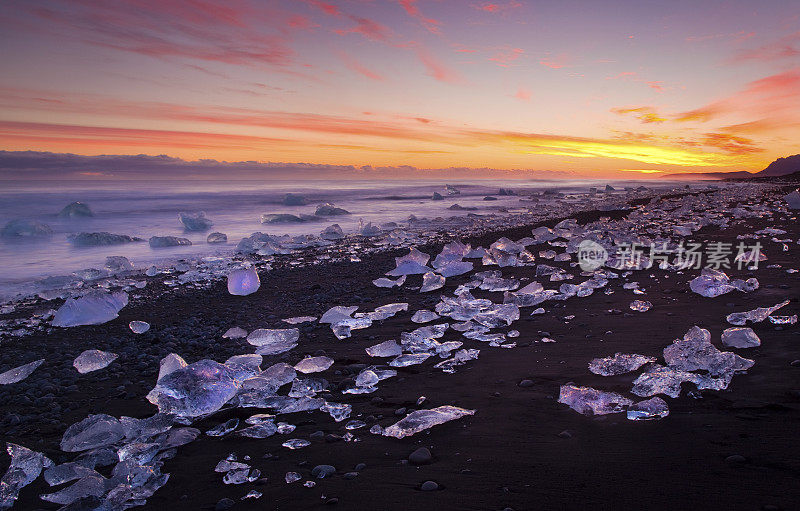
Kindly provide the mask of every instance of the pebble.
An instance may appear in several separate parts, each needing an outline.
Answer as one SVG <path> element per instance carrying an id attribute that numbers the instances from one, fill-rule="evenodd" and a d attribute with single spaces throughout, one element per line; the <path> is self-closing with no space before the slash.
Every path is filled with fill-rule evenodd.
<path id="1" fill-rule="evenodd" d="M 534 382 L 533 381 L 528 379 L 523 379 L 525 380 L 520 381 L 519 386 L 525 388 L 534 386 Z"/>
<path id="2" fill-rule="evenodd" d="M 800 359 L 798 360 L 793 360 L 790 364 L 791 366 L 796 367 L 800 367 Z"/>
<path id="3" fill-rule="evenodd" d="M 354 468 L 355 470 L 359 472 L 364 470 L 367 466 L 365 463 L 358 463 Z"/>
<path id="4" fill-rule="evenodd" d="M 344 479 L 349 480 L 355 479 L 359 474 L 358 472 L 348 472 L 343 475 L 343 477 Z"/>
<path id="5" fill-rule="evenodd" d="M 334 497 L 327 499 L 325 503 L 327 505 L 334 505 L 338 504 L 339 500 L 338 498 Z"/>
<path id="6" fill-rule="evenodd" d="M 571 432 L 567 430 L 565 430 L 556 435 L 560 438 L 567 439 L 573 438 L 571 437 L 573 436 Z"/>
<path id="7" fill-rule="evenodd" d="M 746 458 L 743 456 L 736 454 L 738 455 L 732 455 L 725 458 L 725 462 L 732 464 L 740 464 L 746 462 Z"/>
<path id="8" fill-rule="evenodd" d="M 433 457 L 429 449 L 424 447 L 420 447 L 414 451 L 409 455 L 408 459 L 412 464 L 417 465 L 429 464 L 433 461 Z"/>
<path id="9" fill-rule="evenodd" d="M 434 491 L 439 489 L 439 485 L 436 482 L 432 481 L 426 481 L 421 485 L 420 489 L 423 491 Z"/>
<path id="10" fill-rule="evenodd" d="M 312 469 L 311 474 L 312 476 L 320 479 L 335 474 L 337 469 L 331 465 L 317 465 Z"/>

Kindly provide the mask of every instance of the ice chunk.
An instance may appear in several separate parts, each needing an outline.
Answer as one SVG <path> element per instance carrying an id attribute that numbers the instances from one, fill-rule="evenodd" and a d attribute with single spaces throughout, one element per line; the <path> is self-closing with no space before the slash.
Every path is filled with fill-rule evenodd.
<path id="1" fill-rule="evenodd" d="M 287 472 L 284 479 L 287 484 L 290 484 L 294 482 L 298 481 L 303 478 L 302 477 L 299 473 L 295 472 Z"/>
<path id="2" fill-rule="evenodd" d="M 390 357 L 399 355 L 403 352 L 401 346 L 397 344 L 397 342 L 393 340 L 389 340 L 366 348 L 366 353 L 372 357 Z"/>
<path id="3" fill-rule="evenodd" d="M 673 367 L 667 367 L 656 364 L 652 364 L 635 380 L 631 393 L 643 397 L 652 396 L 656 394 L 663 394 L 676 399 L 680 395 L 681 389 L 681 383 L 686 381 L 696 383 L 700 382 L 700 375 L 677 369 Z"/>
<path id="4" fill-rule="evenodd" d="M 399 312 L 408 310 L 408 303 L 393 303 L 377 307 L 374 312 L 367 313 L 364 317 L 368 318 L 373 321 L 381 321 L 394 316 Z M 355 314 L 356 318 L 360 318 L 360 314 Z"/>
<path id="5" fill-rule="evenodd" d="M 80 202 L 74 202 L 67 205 L 59 212 L 58 216 L 61 218 L 80 218 L 93 217 L 94 215 L 91 209 L 87 204 Z"/>
<path id="6" fill-rule="evenodd" d="M 222 336 L 223 338 L 228 339 L 237 339 L 244 338 L 248 335 L 247 331 L 239 327 L 230 327 Z"/>
<path id="7" fill-rule="evenodd" d="M 800 209 L 800 193 L 797 189 L 782 197 L 786 202 L 789 209 Z"/>
<path id="8" fill-rule="evenodd" d="M 425 352 L 421 353 L 407 354 L 400 355 L 395 358 L 388 364 L 393 367 L 405 367 L 419 364 L 423 362 L 429 358 L 432 354 Z"/>
<path id="9" fill-rule="evenodd" d="M 0 232 L 0 237 L 7 238 L 45 238 L 51 236 L 53 232 L 52 228 L 48 225 L 34 220 L 22 219 L 17 219 L 8 222 Z"/>
<path id="10" fill-rule="evenodd" d="M 315 216 L 333 216 L 346 215 L 350 214 L 350 212 L 342 208 L 335 207 L 333 204 L 329 203 L 318 205 L 315 211 Z"/>
<path id="11" fill-rule="evenodd" d="M 247 268 L 243 268 L 232 271 L 228 276 L 227 280 L 228 284 L 228 290 L 231 295 L 242 296 L 249 295 L 257 291 L 260 287 L 260 280 L 257 271 L 252 267 Z"/>
<path id="12" fill-rule="evenodd" d="M 794 315 L 788 316 L 768 316 L 770 323 L 775 324 L 781 325 L 792 324 L 796 324 L 798 320 L 798 316 Z"/>
<path id="13" fill-rule="evenodd" d="M 236 355 L 231 357 L 225 361 L 224 365 L 231 369 L 233 378 L 238 381 L 242 382 L 251 378 L 258 376 L 261 371 L 260 366 L 264 358 L 259 354 L 244 354 L 242 355 Z"/>
<path id="14" fill-rule="evenodd" d="M 281 214 L 265 214 L 261 214 L 260 221 L 263 224 L 295 223 L 300 223 L 315 220 L 314 216 L 306 215 L 296 215 L 283 213 Z"/>
<path id="15" fill-rule="evenodd" d="M 692 291 L 706 297 L 716 297 L 734 290 L 746 292 L 751 292 L 759 287 L 757 279 L 753 278 L 743 281 L 739 279 L 732 281 L 729 279 L 728 275 L 721 271 L 709 268 L 703 268 L 701 275 L 690 281 L 690 287 Z"/>
<path id="16" fill-rule="evenodd" d="M 297 316 L 299 317 L 294 317 L 282 319 L 283 322 L 294 325 L 294 324 L 298 324 L 310 322 L 318 320 L 316 316 Z"/>
<path id="17" fill-rule="evenodd" d="M 174 353 L 170 353 L 161 360 L 159 374 L 157 379 L 160 380 L 165 376 L 179 369 L 185 368 L 187 364 L 182 357 Z"/>
<path id="18" fill-rule="evenodd" d="M 173 236 L 152 236 L 148 241 L 151 248 L 160 248 L 180 246 L 188 246 L 193 244 L 189 239 Z"/>
<path id="19" fill-rule="evenodd" d="M 710 343 L 710 333 L 706 330 L 696 326 L 689 330 L 682 340 L 678 340 L 664 349 L 664 358 L 668 365 L 677 369 L 685 371 L 705 370 L 714 376 L 746 370 L 753 366 L 754 362 L 743 358 L 731 352 L 721 352 Z"/>
<path id="20" fill-rule="evenodd" d="M 652 308 L 652 303 L 648 301 L 638 300 L 634 300 L 629 305 L 630 309 L 635 311 L 642 312 L 646 312 Z"/>
<path id="21" fill-rule="evenodd" d="M 344 234 L 342 228 L 337 224 L 332 224 L 324 229 L 320 234 L 320 238 L 327 240 L 338 240 L 344 238 Z"/>
<path id="22" fill-rule="evenodd" d="M 454 261 L 440 267 L 435 271 L 444 277 L 451 277 L 465 274 L 473 270 L 474 266 L 472 262 L 458 261 Z"/>
<path id="23" fill-rule="evenodd" d="M 277 426 L 271 421 L 266 421 L 243 429 L 237 432 L 239 435 L 250 438 L 263 439 L 274 435 L 277 431 Z"/>
<path id="24" fill-rule="evenodd" d="M 221 437 L 226 435 L 233 431 L 238 427 L 239 423 L 239 418 L 232 418 L 225 422 L 220 424 L 215 427 L 211 429 L 206 431 L 206 435 L 214 437 Z M 217 467 L 219 468 L 219 464 Z"/>
<path id="25" fill-rule="evenodd" d="M 478 349 L 461 349 L 454 353 L 454 356 L 436 364 L 433 367 L 441 369 L 446 373 L 451 373 L 455 372 L 455 367 L 464 364 L 468 361 L 477 359 L 480 352 Z"/>
<path id="26" fill-rule="evenodd" d="M 44 359 L 40 359 L 35 361 L 6 371 L 0 374 L 0 384 L 9 384 L 16 383 L 25 379 L 46 360 Z"/>
<path id="27" fill-rule="evenodd" d="M 224 484 L 233 484 L 237 485 L 255 481 L 259 478 L 261 474 L 260 470 L 247 466 L 247 468 L 234 469 L 226 473 L 223 479 Z"/>
<path id="28" fill-rule="evenodd" d="M 106 492 L 106 479 L 98 475 L 89 475 L 83 477 L 71 485 L 57 492 L 40 496 L 41 499 L 50 502 L 63 505 L 65 506 L 85 497 L 102 497 Z"/>
<path id="29" fill-rule="evenodd" d="M 310 441 L 303 439 L 291 439 L 286 441 L 281 444 L 282 446 L 292 450 L 299 449 L 311 445 Z"/>
<path id="30" fill-rule="evenodd" d="M 65 431 L 60 444 L 61 450 L 68 452 L 77 452 L 115 444 L 125 437 L 125 432 L 119 420 L 109 415 L 103 414 L 91 415 L 79 422 L 72 425 Z"/>
<path id="31" fill-rule="evenodd" d="M 726 319 L 729 323 L 738 326 L 744 325 L 749 321 L 753 323 L 762 322 L 775 311 L 789 304 L 790 300 L 787 300 L 771 307 L 761 308 L 757 308 L 746 312 L 734 313 L 728 315 Z"/>
<path id="32" fill-rule="evenodd" d="M 633 404 L 633 401 L 616 393 L 597 390 L 589 387 L 579 387 L 572 385 L 562 385 L 560 389 L 560 394 L 558 402 L 565 404 L 574 410 L 585 415 L 601 415 L 622 412 L 624 407 Z"/>
<path id="33" fill-rule="evenodd" d="M 324 356 L 316 356 L 314 357 L 306 357 L 295 365 L 294 368 L 298 371 L 305 374 L 326 371 L 335 362 L 332 358 Z"/>
<path id="34" fill-rule="evenodd" d="M 340 422 L 350 417 L 350 415 L 352 412 L 352 407 L 350 404 L 327 402 L 320 408 L 321 411 L 326 412 L 337 422 Z"/>
<path id="35" fill-rule="evenodd" d="M 747 348 L 756 347 L 761 345 L 761 340 L 751 328 L 743 327 L 733 327 L 724 330 L 721 337 L 722 344 L 729 347 L 742 348 Z"/>
<path id="36" fill-rule="evenodd" d="M 31 450 L 25 447 L 9 442 L 6 446 L 7 451 L 11 458 L 10 466 L 0 481 L 0 509 L 10 509 L 16 500 L 20 490 L 38 478 L 43 469 L 53 466 L 53 462 L 42 454 Z"/>
<path id="37" fill-rule="evenodd" d="M 113 272 L 121 272 L 130 271 L 134 269 L 134 265 L 130 260 L 123 256 L 107 256 L 106 259 L 105 267 Z"/>
<path id="38" fill-rule="evenodd" d="M 263 355 L 270 355 L 279 354 L 288 351 L 296 346 L 299 338 L 299 329 L 294 328 L 290 329 L 258 329 L 250 333 L 247 338 L 248 343 L 257 347 L 257 353 Z"/>
<path id="39" fill-rule="evenodd" d="M 431 272 L 428 272 L 423 275 L 423 282 L 419 292 L 427 292 L 436 290 L 442 288 L 445 284 L 445 277 L 436 274 Z"/>
<path id="40" fill-rule="evenodd" d="M 210 244 L 216 244 L 227 243 L 228 239 L 227 235 L 225 233 L 217 232 L 211 232 L 207 237 L 206 241 Z"/>
<path id="41" fill-rule="evenodd" d="M 335 306 L 326 311 L 319 320 L 319 323 L 328 323 L 333 324 L 346 319 L 351 319 L 352 314 L 358 309 L 358 306 Z"/>
<path id="42" fill-rule="evenodd" d="M 83 247 L 106 246 L 144 241 L 142 238 L 134 237 L 126 235 L 114 234 L 107 232 L 81 232 L 67 235 L 67 240 L 75 246 Z"/>
<path id="43" fill-rule="evenodd" d="M 52 465 L 44 470 L 44 480 L 51 486 L 55 486 L 79 479 L 88 475 L 99 475 L 94 469 L 85 466 L 77 462 L 71 462 L 58 465 Z"/>
<path id="44" fill-rule="evenodd" d="M 128 304 L 128 297 L 127 293 L 120 291 L 111 294 L 98 291 L 94 291 L 78 299 L 68 298 L 62 306 L 56 311 L 51 324 L 58 327 L 70 327 L 84 325 L 92 325 L 105 323 L 118 317 L 119 311 Z"/>
<path id="45" fill-rule="evenodd" d="M 589 370 L 593 373 L 604 376 L 608 376 L 624 374 L 638 369 L 645 364 L 655 362 L 655 358 L 637 354 L 629 354 L 617 353 L 612 357 L 599 358 L 592 360 L 589 364 Z"/>
<path id="46" fill-rule="evenodd" d="M 474 414 L 476 410 L 471 410 L 449 405 L 447 405 L 427 410 L 415 410 L 399 421 L 383 430 L 382 435 L 401 439 L 405 437 L 410 436 L 435 426 L 470 415 Z"/>
<path id="47" fill-rule="evenodd" d="M 214 224 L 211 220 L 205 217 L 205 212 L 200 211 L 194 214 L 181 212 L 178 216 L 180 222 L 184 227 L 186 231 L 206 231 Z"/>
<path id="48" fill-rule="evenodd" d="M 177 369 L 162 377 L 157 383 L 156 387 L 147 395 L 147 400 L 159 407 L 159 412 L 186 417 L 196 417 L 217 411 L 237 393 L 239 386 L 233 369 L 212 360 L 201 360 L 183 368 Z"/>
<path id="49" fill-rule="evenodd" d="M 137 320 L 129 322 L 129 327 L 133 333 L 137 334 L 141 334 L 147 332 L 150 328 L 150 324 L 146 322 L 142 321 L 135 321 Z"/>
<path id="50" fill-rule="evenodd" d="M 377 279 L 372 281 L 375 286 L 381 288 L 386 288 L 401 287 L 405 282 L 407 277 L 404 275 L 397 279 L 393 280 L 383 277 Z"/>
<path id="51" fill-rule="evenodd" d="M 118 358 L 117 354 L 94 349 L 90 349 L 83 352 L 74 360 L 73 365 L 78 371 L 79 373 L 84 374 L 105 368 Z"/>
<path id="52" fill-rule="evenodd" d="M 382 231 L 379 227 L 373 226 L 371 222 L 364 224 L 363 219 L 359 219 L 359 223 L 358 234 L 362 236 L 368 237 L 380 235 Z"/>
<path id="53" fill-rule="evenodd" d="M 415 323 L 426 323 L 440 318 L 440 316 L 434 312 L 428 310 L 422 309 L 424 310 L 419 310 L 412 316 L 411 321 Z"/>
<path id="54" fill-rule="evenodd" d="M 653 397 L 653 398 L 636 403 L 630 406 L 627 411 L 627 418 L 630 420 L 654 420 L 663 418 L 669 415 L 669 409 L 667 403 L 659 397 Z"/>

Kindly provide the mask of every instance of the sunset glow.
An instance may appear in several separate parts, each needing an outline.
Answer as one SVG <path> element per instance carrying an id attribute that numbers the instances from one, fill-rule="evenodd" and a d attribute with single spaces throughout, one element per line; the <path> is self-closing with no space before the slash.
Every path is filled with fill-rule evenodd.
<path id="1" fill-rule="evenodd" d="M 601 2 L 448 2 L 435 0 L 266 2 L 238 0 L 227 2 L 52 0 L 6 2 L 0 14 L 3 74 L 0 80 L 0 149 L 99 154 L 164 154 L 189 160 L 304 162 L 334 165 L 492 168 L 525 171 L 558 171 L 597 177 L 657 176 L 661 172 L 759 170 L 775 158 L 800 151 L 800 6 L 795 2 L 770 1 L 768 10 L 748 1 L 724 2 L 617 3 L 614 12 Z"/>

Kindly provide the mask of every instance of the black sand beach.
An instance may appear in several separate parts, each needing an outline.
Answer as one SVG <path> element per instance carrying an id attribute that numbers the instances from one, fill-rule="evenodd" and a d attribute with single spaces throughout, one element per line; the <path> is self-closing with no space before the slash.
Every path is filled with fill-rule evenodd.
<path id="1" fill-rule="evenodd" d="M 326 506 L 357 510 L 370 509 L 717 509 L 721 510 L 798 509 L 800 458 L 796 443 L 800 413 L 800 330 L 797 325 L 775 326 L 766 321 L 752 326 L 764 343 L 758 348 L 731 350 L 756 362 L 754 368 L 734 377 L 729 389 L 688 394 L 695 386 L 685 383 L 680 398 L 668 400 L 670 416 L 657 421 L 629 421 L 624 413 L 586 417 L 557 402 L 560 386 L 569 382 L 628 395 L 637 372 L 604 378 L 587 371 L 588 361 L 619 352 L 654 356 L 696 324 L 709 330 L 717 347 L 727 314 L 792 300 L 780 314 L 799 313 L 800 274 L 785 271 L 800 266 L 797 215 L 776 214 L 773 218 L 749 218 L 722 231 L 710 225 L 688 239 L 737 243 L 737 237 L 768 227 L 782 228 L 795 241 L 786 252 L 768 238 L 761 239 L 767 259 L 757 270 L 724 270 L 733 278 L 757 277 L 759 290 L 707 298 L 690 291 L 688 283 L 700 270 L 677 272 L 651 268 L 608 283 L 614 293 L 542 303 L 547 313 L 533 317 L 528 306 L 510 328 L 521 332 L 513 349 L 492 348 L 448 330 L 443 340 L 464 340 L 465 347 L 481 349 L 479 358 L 448 374 L 431 367 L 438 359 L 401 369 L 370 395 L 336 394 L 335 401 L 351 403 L 354 417 L 366 422 L 366 427 L 352 431 L 355 440 L 344 441 L 344 422 L 335 423 L 321 411 L 282 415 L 279 419 L 298 426 L 293 433 L 257 440 L 230 435 L 218 439 L 204 435 L 182 448 L 162 467 L 170 480 L 139 509 L 203 510 L 227 508 L 229 497 L 235 509 L 310 509 Z M 320 374 L 335 389 L 344 389 L 361 369 L 376 362 L 363 349 L 418 327 L 408 320 L 415 310 L 431 308 L 471 275 L 448 278 L 444 289 L 425 294 L 413 289 L 422 279 L 416 274 L 400 289 L 379 289 L 371 282 L 394 267 L 394 257 L 408 253 L 406 249 L 364 256 L 359 263 L 336 263 L 300 268 L 277 268 L 260 274 L 261 288 L 249 297 L 230 296 L 223 281 L 205 290 L 175 289 L 161 295 L 158 283 L 147 286 L 157 298 L 132 301 L 115 320 L 102 325 L 60 329 L 3 343 L 3 370 L 43 357 L 48 361 L 23 382 L 0 387 L 0 438 L 43 452 L 57 463 L 70 459 L 57 447 L 65 428 L 94 412 L 145 418 L 157 410 L 144 397 L 154 387 L 160 358 L 175 351 L 190 363 L 205 358 L 221 361 L 253 349 L 244 339 L 221 339 L 227 328 L 285 328 L 282 318 L 320 315 L 334 305 L 358 305 L 363 312 L 388 303 L 408 302 L 409 310 L 338 341 L 325 324 L 302 323 L 299 347 L 281 355 L 265 358 L 262 368 L 280 360 L 293 364 L 309 354 L 332 356 L 335 365 Z M 401 440 L 368 433 L 375 422 L 385 427 L 412 410 L 452 404 L 477 413 Z M 259 481 L 227 486 L 213 467 L 233 452 L 262 472 Z M 121 355 L 106 369 L 79 376 L 71 362 L 81 352 L 92 347 Z M 52 491 L 41 478 L 23 489 L 14 509 L 59 509 L 37 497 Z M 192 424 L 203 432 L 234 416 L 243 420 L 259 410 L 234 408 Z M 504 235 L 514 240 L 530 235 L 532 225 L 462 241 L 486 247 Z M 504 277 L 536 279 L 535 266 L 501 268 Z M 575 217 L 581 224 L 603 217 L 623 217 L 628 211 L 586 213 Z M 421 446 L 429 449 L 433 459 L 416 466 L 407 457 Z M 323 479 L 312 478 L 311 469 L 320 464 L 333 465 L 337 473 Z M 150 331 L 135 336 L 126 325 L 134 319 L 151 323 Z M 311 445 L 294 451 L 280 446 L 291 437 L 311 440 Z M 641 314 L 628 308 L 635 298 L 651 301 L 653 308 Z M 475 290 L 474 296 L 502 302 L 502 293 Z M 645 295 L 621 288 L 625 281 L 638 281 Z M 290 471 L 301 473 L 302 480 L 288 485 L 283 476 Z M 259 499 L 239 500 L 252 489 L 264 493 Z M 435 256 L 441 246 L 426 246 L 418 249 Z M 425 481 L 435 481 L 438 490 L 421 491 Z M 543 261 L 576 273 L 567 262 Z M 543 337 L 555 339 L 554 343 L 537 342 Z"/>

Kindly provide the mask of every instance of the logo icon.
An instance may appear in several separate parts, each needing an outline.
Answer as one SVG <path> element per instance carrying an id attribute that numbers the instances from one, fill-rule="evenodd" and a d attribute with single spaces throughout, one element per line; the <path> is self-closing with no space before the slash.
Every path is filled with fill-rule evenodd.
<path id="1" fill-rule="evenodd" d="M 594 241 L 586 239 L 581 242 L 578 246 L 577 256 L 579 265 L 583 271 L 592 271 L 601 267 L 608 259 L 608 251 L 601 245 Z"/>

